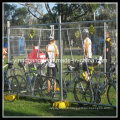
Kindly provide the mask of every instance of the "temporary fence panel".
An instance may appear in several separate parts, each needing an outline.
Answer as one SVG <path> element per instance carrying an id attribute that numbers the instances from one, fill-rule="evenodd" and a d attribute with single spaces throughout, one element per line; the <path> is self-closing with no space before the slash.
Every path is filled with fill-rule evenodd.
<path id="1" fill-rule="evenodd" d="M 100 56 L 102 57 L 102 61 L 101 65 L 98 65 L 94 67 L 94 71 L 97 72 L 103 73 L 106 72 L 106 32 L 109 32 L 110 38 L 112 42 L 111 52 L 111 56 L 112 60 L 111 63 L 116 64 L 116 47 L 116 35 L 115 37 L 116 31 L 116 26 L 115 21 L 88 21 L 81 22 L 83 21 L 76 23 L 62 24 L 62 28 L 61 30 L 63 46 L 62 65 L 63 65 L 62 67 L 63 75 L 62 73 L 63 79 L 63 96 L 64 100 L 76 101 L 75 100 L 74 90 L 75 86 L 75 80 L 77 80 L 77 76 L 74 80 L 76 74 L 71 72 L 72 73 L 68 74 L 65 72 L 68 71 L 67 67 L 70 63 L 70 61 L 74 62 L 78 61 L 76 62 L 82 63 L 84 58 L 84 54 L 83 45 L 85 37 L 84 34 L 84 29 L 88 29 L 89 33 L 89 38 L 91 39 L 92 45 L 92 62 L 97 58 L 98 60 Z M 106 96 L 102 96 L 103 98 L 101 98 L 101 104 L 104 104 L 104 103 L 104 99 L 106 99 L 105 101 L 107 101 L 107 98 Z M 83 79 L 83 74 L 81 74 L 81 73 L 85 73 L 84 72 L 81 64 L 80 68 L 81 72 L 80 74 L 80 75 Z M 105 104 L 110 104 L 107 102 Z M 94 82 L 96 82 L 95 80 Z"/>
<path id="2" fill-rule="evenodd" d="M 116 39 L 117 41 L 116 34 L 116 24 L 112 21 L 86 21 L 74 23 L 61 23 L 61 21 L 59 21 L 59 25 L 58 23 L 52 25 L 55 25 L 54 34 L 55 41 L 60 51 L 58 52 L 60 53 L 59 57 L 56 62 L 57 62 L 58 68 L 59 71 L 57 75 L 57 79 L 59 80 L 59 95 L 55 98 L 63 100 L 71 100 L 75 102 L 76 101 L 74 95 L 74 89 L 75 81 L 71 80 L 75 78 L 75 73 L 65 74 L 67 73 L 63 73 L 68 70 L 67 68 L 68 64 L 72 61 L 73 62 L 78 61 L 79 63 L 83 62 L 84 54 L 83 46 L 84 40 L 84 32 L 83 34 L 84 29 L 88 29 L 89 31 L 89 38 L 91 39 L 92 45 L 92 58 L 96 58 L 97 57 L 102 56 L 103 60 L 102 64 L 101 65 L 96 67 L 95 70 L 103 73 L 106 68 L 104 61 L 106 61 L 103 59 L 106 59 L 105 54 L 106 49 L 105 46 L 105 41 L 106 37 L 105 32 L 109 30 L 110 37 L 112 41 L 112 54 L 111 52 L 112 58 L 112 62 L 115 62 L 117 58 L 116 57 Z M 42 24 L 40 25 L 36 25 L 17 27 L 10 27 L 10 37 L 9 35 L 10 41 L 10 55 L 15 57 L 13 58 L 18 59 L 23 59 L 23 60 L 28 57 L 26 56 L 33 50 L 34 46 L 39 46 L 39 49 L 43 51 L 45 54 L 46 50 L 46 46 L 49 42 L 48 38 L 49 38 L 51 30 L 50 27 L 51 24 Z M 46 95 L 44 96 L 40 98 L 50 98 L 50 97 Z M 82 68 L 79 69 L 82 70 Z"/>

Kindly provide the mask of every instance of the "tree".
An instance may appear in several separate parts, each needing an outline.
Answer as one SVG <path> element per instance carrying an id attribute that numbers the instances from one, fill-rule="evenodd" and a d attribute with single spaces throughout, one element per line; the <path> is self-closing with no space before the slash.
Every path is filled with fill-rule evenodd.
<path id="1" fill-rule="evenodd" d="M 27 15 L 28 17 L 28 12 L 26 8 L 24 7 L 20 8 L 17 8 L 15 11 L 15 12 L 12 17 L 12 21 L 11 25 L 21 25 L 28 24 L 28 20 Z"/>
<path id="2" fill-rule="evenodd" d="M 60 4 L 56 3 L 54 7 L 52 8 L 54 9 L 50 9 L 49 4 L 47 1 L 45 4 L 46 9 L 48 13 L 47 14 L 43 14 L 43 11 L 41 11 L 42 9 L 42 5 L 37 3 L 32 4 L 26 3 L 21 5 L 26 6 L 30 14 L 34 16 L 36 18 L 41 21 L 41 20 L 45 20 L 45 22 L 47 21 L 55 23 L 56 21 L 57 23 L 57 19 L 60 14 L 61 16 L 61 18 L 62 22 L 73 21 L 80 20 L 80 18 L 86 14 L 87 14 L 88 10 L 89 12 L 91 8 L 89 4 L 82 4 L 80 3 L 76 4 L 68 3 L 70 4 L 66 3 L 62 3 Z"/>
<path id="3" fill-rule="evenodd" d="M 4 5 L 4 14 L 3 12 L 4 16 L 4 23 L 6 24 L 8 20 L 11 20 L 12 18 L 13 13 L 14 14 L 16 7 L 15 5 L 5 4 Z"/>
<path id="4" fill-rule="evenodd" d="M 4 17 L 4 35 L 8 34 L 7 33 L 7 21 L 11 21 L 12 19 L 12 15 L 14 14 L 16 7 L 15 5 L 5 4 L 3 5 L 4 11 L 3 13 Z"/>
<path id="5" fill-rule="evenodd" d="M 98 14 L 97 19 L 101 20 L 105 19 L 103 20 L 107 20 L 110 19 L 108 20 L 116 19 L 116 4 L 100 4 L 100 6 L 98 10 Z"/>
<path id="6" fill-rule="evenodd" d="M 75 21 L 73 22 L 78 21 L 79 21 L 83 15 L 84 16 L 90 9 L 90 6 L 85 4 L 81 4 L 81 3 L 76 4 L 68 3 L 70 4 L 66 3 L 62 3 L 60 4 L 56 4 L 56 6 L 54 6 L 52 10 L 53 10 L 53 12 L 54 18 L 59 17 L 57 16 L 61 15 L 61 21 L 64 22 L 70 22 Z"/>
<path id="7" fill-rule="evenodd" d="M 30 14 L 36 18 L 40 20 L 41 20 L 44 14 L 43 13 L 43 7 L 41 3 L 25 3 L 23 4 L 22 2 L 21 6 L 22 5 L 27 8 L 27 9 L 29 13 Z"/>

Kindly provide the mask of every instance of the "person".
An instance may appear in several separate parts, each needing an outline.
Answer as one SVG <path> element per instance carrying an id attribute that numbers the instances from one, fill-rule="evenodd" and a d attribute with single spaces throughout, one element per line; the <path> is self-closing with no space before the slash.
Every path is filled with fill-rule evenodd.
<path id="1" fill-rule="evenodd" d="M 50 40 L 48 45 L 46 47 L 46 57 L 48 60 L 47 75 L 47 76 L 51 76 L 50 75 L 52 72 L 52 76 L 56 78 L 57 67 L 56 62 L 56 58 L 57 58 L 59 54 L 57 46 L 54 42 L 55 42 L 54 37 L 49 37 Z M 48 93 L 50 93 L 50 80 L 48 80 Z M 56 90 L 56 81 L 54 81 L 54 93 Z"/>
<path id="2" fill-rule="evenodd" d="M 70 44 L 73 48 L 73 39 L 71 39 Z"/>
<path id="3" fill-rule="evenodd" d="M 89 33 L 88 29 L 84 29 L 84 36 L 83 34 L 84 40 L 83 46 L 85 61 L 87 61 L 83 63 L 83 70 L 86 72 L 84 73 L 86 77 L 87 82 L 89 80 L 88 73 L 88 71 L 87 66 L 89 61 L 92 57 L 92 43 L 90 38 L 89 37 Z"/>
<path id="4" fill-rule="evenodd" d="M 7 52 L 7 48 L 3 48 L 3 58 L 5 58 L 8 53 Z"/>
<path id="5" fill-rule="evenodd" d="M 111 50 L 112 42 L 109 36 L 109 32 L 106 32 L 106 60 L 107 58 L 106 67 L 106 72 L 109 72 L 109 70 L 111 62 Z"/>

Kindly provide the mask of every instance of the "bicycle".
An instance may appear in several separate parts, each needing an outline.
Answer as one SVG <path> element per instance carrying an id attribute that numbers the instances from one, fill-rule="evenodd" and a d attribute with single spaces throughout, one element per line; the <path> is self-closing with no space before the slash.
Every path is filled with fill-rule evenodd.
<path id="1" fill-rule="evenodd" d="M 3 86 L 4 91 L 4 95 L 11 95 L 16 94 L 16 97 L 12 100 L 13 102 L 16 98 L 19 90 L 19 85 L 17 80 L 15 76 L 17 74 L 15 73 L 19 73 L 16 71 L 20 71 L 20 69 L 11 67 L 13 66 L 13 63 L 11 62 L 6 64 L 8 64 L 8 68 L 7 66 L 6 70 L 4 70 Z M 10 76 L 8 76 L 8 70 L 10 70 Z"/>
<path id="2" fill-rule="evenodd" d="M 111 69 L 110 73 L 98 73 L 94 71 L 94 65 L 92 67 L 91 65 L 91 70 L 89 69 L 88 68 L 89 72 L 89 76 L 90 80 L 87 82 L 86 91 L 90 91 L 87 93 L 90 97 L 91 95 L 91 100 L 90 102 L 94 103 L 98 103 L 98 105 L 101 101 L 101 97 L 105 92 L 108 86 L 107 94 L 107 98 L 110 105 L 113 105 L 110 98 L 112 95 L 110 97 L 110 91 L 112 87 L 113 87 L 113 88 L 115 92 L 114 94 L 116 94 L 116 90 L 115 81 L 113 78 L 113 70 L 114 68 Z M 84 97 L 84 93 L 85 94 L 81 88 L 81 81 L 84 81 L 85 83 L 85 79 L 86 79 L 84 75 L 83 78 L 79 78 L 81 79 L 80 81 L 76 81 L 76 86 L 80 86 L 77 88 L 81 90 L 79 91 L 75 88 L 77 87 L 74 87 L 75 95 L 75 99 L 78 101 L 84 101 L 82 100 L 87 98 Z M 79 92 L 79 94 L 75 94 L 78 92 Z M 96 65 L 98 64 L 95 64 L 95 66 Z"/>
<path id="3" fill-rule="evenodd" d="M 30 94 L 34 96 L 35 95 L 34 92 L 34 87 L 36 75 L 36 71 L 35 64 L 33 63 L 28 64 L 28 72 L 25 68 L 25 63 L 24 62 L 20 62 L 19 61 L 18 66 L 23 69 L 24 73 L 23 75 L 19 75 L 15 76 L 17 79 L 19 83 L 20 89 L 19 93 Z"/>
<path id="4" fill-rule="evenodd" d="M 116 80 L 113 76 L 115 70 L 115 66 L 111 66 L 110 69 L 109 74 L 108 72 L 106 73 L 98 73 L 93 75 L 91 79 L 92 83 L 91 81 L 91 85 L 95 86 L 93 87 L 94 93 L 94 102 L 99 103 L 101 102 L 101 97 L 106 91 L 107 95 L 107 99 L 109 104 L 111 105 L 115 105 L 116 103 Z M 96 84 L 93 85 L 93 79 L 96 79 L 97 80 Z"/>
<path id="5" fill-rule="evenodd" d="M 8 63 L 6 63 L 7 66 L 4 70 L 3 83 L 3 87 L 4 95 L 18 94 L 19 86 L 17 80 L 14 76 L 18 74 L 21 74 L 22 72 L 22 70 L 20 68 L 14 67 L 13 60 L 13 56 L 11 56 L 11 61 Z M 13 99 L 13 102 L 15 99 L 17 98 Z M 17 89 L 18 87 L 18 91 Z"/>
<path id="6" fill-rule="evenodd" d="M 74 68 L 72 64 L 72 67 L 70 62 L 70 65 L 66 66 L 69 68 L 67 68 L 68 70 L 63 72 L 63 75 L 65 72 L 65 77 L 63 79 L 63 98 L 66 99 L 67 97 L 68 90 L 69 92 L 71 87 L 72 87 L 72 85 L 74 86 L 72 91 L 74 95 L 74 98 L 76 101 L 87 102 L 85 101 L 90 102 L 92 101 L 92 97 L 91 92 L 88 92 L 92 90 L 88 88 L 88 83 L 84 78 L 83 80 L 82 75 L 81 73 L 83 72 L 80 72 L 81 67 L 80 63 L 76 62 L 74 64 Z M 71 76 L 74 76 L 72 80 L 69 80 L 68 76 L 72 73 L 73 75 Z M 79 97 L 81 98 L 83 99 L 79 99 Z"/>
<path id="7" fill-rule="evenodd" d="M 58 96 L 56 95 L 59 95 L 60 91 L 59 93 L 59 80 L 54 77 L 50 76 L 47 76 L 47 74 L 43 74 L 42 75 L 41 70 L 43 70 L 43 68 L 47 67 L 47 63 L 49 62 L 45 62 L 45 63 L 37 65 L 37 72 L 36 81 L 35 88 L 38 88 L 36 89 L 40 96 L 41 97 L 45 97 L 47 94 L 47 98 L 48 97 L 54 98 Z M 50 93 L 48 93 L 48 89 L 47 91 L 48 87 L 48 83 L 47 85 L 48 80 L 49 80 L 51 84 L 50 89 Z M 54 91 L 54 85 L 56 81 L 56 91 Z"/>
<path id="8" fill-rule="evenodd" d="M 32 93 L 32 96 L 37 96 L 39 95 L 40 97 L 43 96 L 44 91 L 48 88 L 47 87 L 45 83 L 46 80 L 47 82 L 46 78 L 50 78 L 51 81 L 51 78 L 46 76 L 45 75 L 45 71 L 43 70 L 45 67 L 47 63 L 48 62 L 42 63 L 44 64 L 32 63 L 28 64 L 28 72 L 26 72 L 24 66 L 25 64 L 21 62 L 20 61 L 18 65 L 22 68 L 23 68 L 24 74 L 23 76 L 18 75 L 15 77 L 20 77 L 18 78 L 19 84 L 20 82 L 20 93 L 25 93 L 27 94 Z M 19 80 L 20 79 L 21 77 L 21 80 Z"/>
<path id="9" fill-rule="evenodd" d="M 78 80 L 75 81 L 74 88 L 74 97 L 76 101 L 87 102 L 92 103 L 94 100 L 94 92 L 92 86 L 94 83 L 91 85 L 91 78 L 93 75 L 94 73 L 95 75 L 95 69 L 94 71 L 95 66 L 99 66 L 97 65 L 101 63 L 100 61 L 102 60 L 98 59 L 95 58 L 94 61 L 91 62 L 91 61 L 88 63 L 85 62 L 85 64 L 90 64 L 89 65 L 89 66 L 87 65 L 87 68 L 89 80 L 87 80 L 85 75 L 82 69 L 83 69 L 84 62 L 82 62 L 82 63 L 77 66 L 81 65 L 81 67 L 77 69 L 80 69 L 80 71 L 78 70 L 79 75 Z"/>
<path id="10" fill-rule="evenodd" d="M 19 74 L 21 75 L 22 74 L 22 70 L 18 68 L 15 67 L 13 67 L 14 65 L 13 62 L 6 63 L 7 67 L 4 69 L 4 82 L 6 82 L 9 83 L 7 81 L 8 81 L 7 79 L 9 76 L 13 76 Z M 8 71 L 10 72 L 8 73 Z M 9 70 L 10 70 L 10 71 Z"/>

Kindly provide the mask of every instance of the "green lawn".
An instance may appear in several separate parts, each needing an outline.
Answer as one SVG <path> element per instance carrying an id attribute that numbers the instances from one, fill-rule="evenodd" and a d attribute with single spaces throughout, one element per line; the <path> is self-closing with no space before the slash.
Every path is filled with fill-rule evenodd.
<path id="1" fill-rule="evenodd" d="M 78 104 L 74 104 L 72 103 L 70 107 L 66 109 L 61 110 L 59 109 L 53 109 L 52 106 L 53 101 L 43 100 L 42 100 L 35 98 L 28 98 L 24 97 L 24 98 L 14 101 L 15 102 L 4 101 L 4 117 L 15 116 L 20 116 L 18 117 L 25 116 L 32 116 L 47 117 L 51 116 L 52 117 L 56 117 L 54 116 L 61 117 L 69 116 L 80 117 L 87 117 L 94 116 L 99 117 L 111 116 L 115 117 L 116 115 L 116 110 L 111 108 L 104 108 L 100 107 L 98 108 L 88 107 L 90 108 L 83 107 L 79 107 Z"/>

